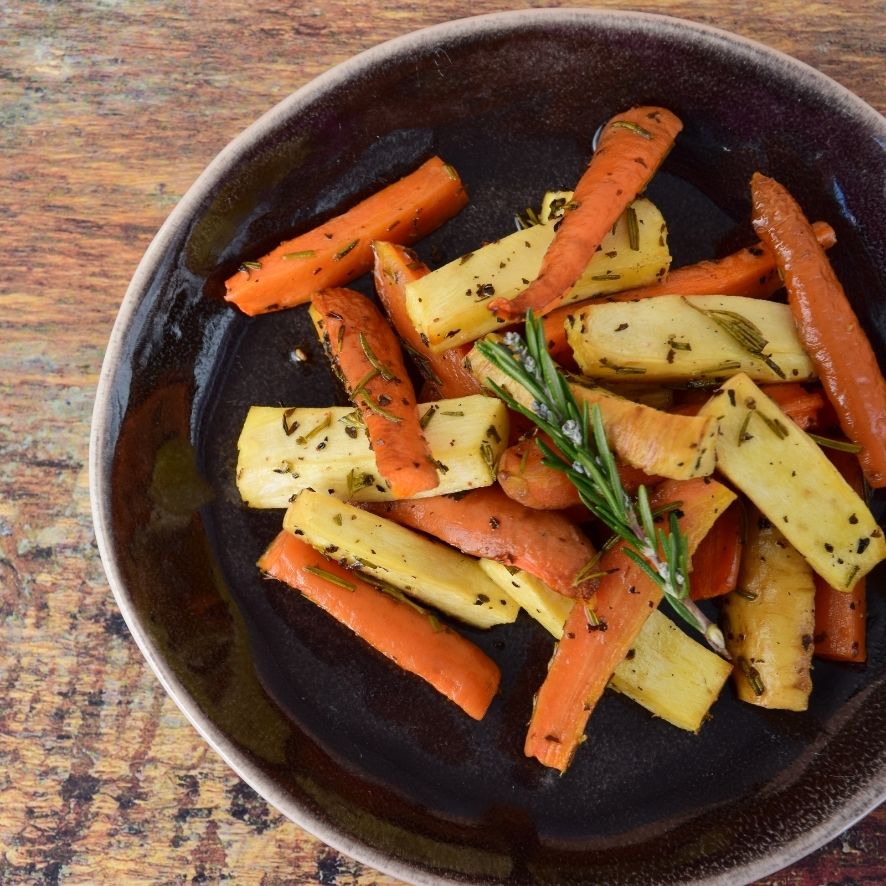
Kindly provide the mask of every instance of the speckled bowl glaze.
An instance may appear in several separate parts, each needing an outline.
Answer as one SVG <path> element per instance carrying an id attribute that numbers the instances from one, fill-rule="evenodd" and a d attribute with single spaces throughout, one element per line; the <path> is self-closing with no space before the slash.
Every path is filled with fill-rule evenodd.
<path id="1" fill-rule="evenodd" d="M 230 144 L 204 172 L 159 232 L 132 280 L 108 346 L 95 412 L 91 461 L 95 524 L 107 574 L 125 619 L 150 665 L 195 726 L 244 779 L 288 816 L 333 846 L 370 865 L 412 882 L 537 883 L 741 883 L 768 874 L 821 845 L 878 803 L 886 792 L 886 633 L 882 570 L 871 579 L 870 661 L 864 669 L 817 663 L 811 710 L 801 715 L 740 706 L 728 686 L 699 737 L 674 730 L 617 695 L 606 696 L 591 721 L 587 743 L 562 779 L 522 757 L 522 739 L 532 697 L 552 649 L 548 636 L 529 620 L 485 634 L 468 631 L 503 667 L 502 690 L 483 723 L 471 722 L 419 681 L 402 675 L 295 593 L 259 578 L 253 563 L 280 524 L 280 512 L 247 512 L 239 502 L 233 480 L 237 434 L 249 403 L 326 404 L 339 398 L 302 309 L 249 320 L 222 302 L 223 279 L 233 268 L 438 153 L 460 170 L 473 198 L 468 209 L 419 246 L 424 259 L 437 264 L 508 230 L 514 210 L 536 203 L 543 190 L 575 182 L 598 124 L 620 109 L 639 103 L 663 103 L 684 119 L 685 131 L 650 192 L 669 220 L 676 265 L 750 243 L 748 179 L 757 168 L 785 182 L 813 218 L 827 218 L 838 232 L 833 260 L 880 354 L 885 351 L 886 215 L 882 212 L 886 121 L 840 86 L 790 58 L 716 30 L 669 18 L 598 10 L 541 10 L 461 20 L 397 39 L 340 65 L 286 99 Z M 310 360 L 297 366 L 288 359 L 294 345 L 307 349 Z"/>

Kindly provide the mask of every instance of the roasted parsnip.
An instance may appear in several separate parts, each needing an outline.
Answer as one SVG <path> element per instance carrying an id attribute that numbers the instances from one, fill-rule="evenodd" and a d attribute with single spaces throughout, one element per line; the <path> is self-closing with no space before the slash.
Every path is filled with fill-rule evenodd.
<path id="1" fill-rule="evenodd" d="M 308 488 L 340 498 L 361 501 L 382 501 L 394 498 L 389 486 L 379 474 L 359 412 L 352 407 L 288 408 L 254 406 L 249 410 L 238 441 L 237 486 L 244 503 L 253 508 L 285 508 L 294 495 Z M 495 481 L 495 466 L 508 441 L 508 413 L 501 401 L 480 394 L 463 398 L 419 404 L 424 433 L 438 467 L 439 485 L 417 496 L 453 493 L 489 485 Z"/>
<path id="2" fill-rule="evenodd" d="M 515 299 L 538 274 L 544 255 L 554 236 L 554 221 L 547 220 L 499 239 L 436 270 L 406 286 L 406 308 L 416 328 L 427 340 L 432 350 L 443 351 L 472 341 L 497 328 L 499 323 L 487 307 L 491 298 Z M 671 259 L 666 240 L 666 225 L 658 209 L 649 200 L 641 199 L 634 202 L 607 235 L 582 276 L 565 297 L 567 302 L 577 301 L 656 281 L 666 275 Z"/>
<path id="3" fill-rule="evenodd" d="M 719 470 L 752 501 L 809 563 L 813 569 L 834 587 L 846 591 L 886 556 L 886 540 L 870 510 L 812 439 L 786 416 L 745 374 L 738 374 L 721 386 L 698 414 L 718 419 L 717 456 Z"/>
<path id="4" fill-rule="evenodd" d="M 742 700 L 764 707 L 799 711 L 806 710 L 812 686 L 810 670 L 813 651 L 815 585 L 811 568 L 803 557 L 767 519 L 758 514 L 758 519 L 751 519 L 743 554 L 738 588 L 723 599 L 723 626 L 728 648 L 735 662 L 734 676 L 738 695 Z"/>
<path id="5" fill-rule="evenodd" d="M 407 528 L 324 494 L 304 489 L 287 509 L 284 519 L 284 529 L 297 535 L 319 551 L 345 565 L 359 569 L 362 575 L 396 588 L 425 603 L 477 627 L 489 627 L 494 624 L 513 622 L 519 610 L 518 604 L 485 575 L 476 560 Z"/>
<path id="6" fill-rule="evenodd" d="M 712 295 L 708 296 L 664 296 L 636 301 L 576 306 L 576 311 L 565 320 L 567 339 L 582 373 L 589 377 L 623 380 L 629 374 L 645 381 L 674 382 L 709 376 L 730 376 L 740 371 L 759 382 L 804 381 L 815 377 L 814 368 L 800 341 L 788 306 L 759 299 Z"/>

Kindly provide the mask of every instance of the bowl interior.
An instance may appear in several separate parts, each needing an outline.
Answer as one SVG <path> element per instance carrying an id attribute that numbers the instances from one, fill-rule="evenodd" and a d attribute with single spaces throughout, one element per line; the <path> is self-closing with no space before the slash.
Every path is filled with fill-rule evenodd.
<path id="1" fill-rule="evenodd" d="M 449 878 L 491 882 L 679 882 L 752 879 L 791 861 L 830 837 L 877 802 L 884 788 L 886 630 L 882 569 L 870 579 L 870 661 L 863 669 L 816 662 L 811 708 L 804 715 L 761 711 L 737 703 L 730 685 L 698 737 L 679 732 L 616 694 L 607 694 L 589 724 L 588 741 L 562 779 L 523 757 L 522 743 L 531 701 L 551 653 L 550 637 L 523 616 L 514 627 L 464 632 L 501 664 L 502 690 L 484 722 L 475 724 L 417 680 L 401 674 L 298 595 L 260 577 L 253 563 L 280 526 L 281 513 L 244 510 L 234 484 L 237 436 L 250 404 L 322 405 L 342 401 L 303 308 L 248 320 L 222 302 L 223 280 L 233 269 L 438 153 L 460 171 L 472 198 L 469 207 L 417 249 L 434 266 L 512 230 L 514 212 L 538 203 L 543 191 L 575 183 L 598 125 L 618 110 L 640 103 L 662 104 L 682 117 L 686 130 L 648 192 L 668 220 L 675 267 L 752 243 L 747 182 L 757 168 L 787 184 L 811 217 L 828 219 L 838 233 L 832 260 L 879 353 L 885 353 L 886 321 L 878 297 L 886 280 L 886 220 L 880 210 L 886 126 L 872 111 L 809 69 L 745 42 L 674 20 L 629 14 L 549 11 L 486 17 L 433 29 L 377 49 L 331 72 L 275 109 L 222 154 L 173 214 L 141 266 L 115 328 L 99 397 L 94 450 L 96 512 L 106 565 L 126 618 L 149 659 L 192 719 L 246 779 L 292 817 L 342 850 L 407 879 Z M 291 361 L 295 346 L 309 353 L 305 364 Z"/>

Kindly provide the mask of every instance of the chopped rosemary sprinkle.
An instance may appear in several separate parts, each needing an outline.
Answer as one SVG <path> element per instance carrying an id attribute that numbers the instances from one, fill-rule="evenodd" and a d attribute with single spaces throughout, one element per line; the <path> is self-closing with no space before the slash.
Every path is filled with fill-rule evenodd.
<path id="1" fill-rule="evenodd" d="M 699 307 L 683 297 L 684 303 L 711 320 L 728 334 L 738 345 L 746 350 L 751 355 L 760 359 L 781 379 L 787 378 L 784 371 L 772 360 L 771 356 L 764 354 L 763 350 L 768 343 L 761 331 L 751 320 L 736 312 L 719 309 L 707 309 Z"/>
<path id="2" fill-rule="evenodd" d="M 424 431 L 427 427 L 439 408 L 437 404 L 431 404 L 428 409 L 421 418 L 419 422 L 420 426 Z"/>
<path id="3" fill-rule="evenodd" d="M 378 374 L 386 381 L 393 381 L 397 380 L 395 375 L 391 371 L 374 353 L 364 332 L 360 330 L 358 338 L 364 354 L 371 365 L 376 369 Z"/>
<path id="4" fill-rule="evenodd" d="M 759 416 L 779 439 L 785 439 L 790 433 L 788 428 L 780 421 L 776 418 L 772 418 L 759 411 L 757 413 Z"/>
<path id="5" fill-rule="evenodd" d="M 296 442 L 300 445 L 305 445 L 315 436 L 321 431 L 329 427 L 331 423 L 331 416 L 328 412 L 324 419 L 305 435 L 296 437 Z"/>
<path id="6" fill-rule="evenodd" d="M 676 351 L 691 351 L 692 349 L 691 343 L 678 341 L 672 336 L 665 342 L 669 347 Z"/>
<path id="7" fill-rule="evenodd" d="M 753 601 L 758 599 L 758 593 L 741 588 L 736 588 L 735 593 L 741 597 L 749 601 Z"/>
<path id="8" fill-rule="evenodd" d="M 361 413 L 356 408 L 342 416 L 338 421 L 348 426 L 354 426 L 359 428 L 365 426 Z"/>
<path id="9" fill-rule="evenodd" d="M 360 239 L 355 239 L 348 244 L 333 256 L 333 260 L 338 261 L 342 259 L 358 245 Z"/>
<path id="10" fill-rule="evenodd" d="M 360 390 L 359 397 L 368 409 L 392 422 L 400 424 L 402 418 L 386 410 L 365 390 Z"/>
<path id="11" fill-rule="evenodd" d="M 741 446 L 743 442 L 752 438 L 747 435 L 747 430 L 750 420 L 752 414 L 752 410 L 748 410 L 745 415 L 739 430 L 737 441 L 737 445 Z"/>
<path id="12" fill-rule="evenodd" d="M 299 426 L 299 422 L 295 419 L 290 425 L 289 421 L 294 413 L 296 412 L 296 407 L 292 407 L 285 410 L 282 415 L 282 425 L 284 432 L 287 437 L 292 435 Z"/>
<path id="13" fill-rule="evenodd" d="M 599 362 L 602 366 L 612 370 L 613 371 L 618 374 L 631 374 L 636 375 L 643 374 L 647 371 L 645 367 L 640 367 L 614 364 L 605 357 L 602 357 Z"/>
<path id="14" fill-rule="evenodd" d="M 856 454 L 861 451 L 862 447 L 858 444 L 847 441 L 843 441 L 821 436 L 807 431 L 807 435 L 820 446 L 849 453 Z"/>
<path id="15" fill-rule="evenodd" d="M 287 253 L 281 257 L 285 260 L 295 260 L 312 258 L 316 256 L 316 250 L 304 250 L 302 251 L 298 251 Z"/>
<path id="16" fill-rule="evenodd" d="M 636 210 L 633 206 L 629 206 L 626 211 L 626 218 L 629 243 L 631 250 L 635 251 L 639 251 L 640 247 L 639 226 Z"/>
<path id="17" fill-rule="evenodd" d="M 355 468 L 348 473 L 347 482 L 349 497 L 354 497 L 355 494 L 362 489 L 373 485 L 375 478 L 373 474 L 366 472 L 362 472 Z"/>
<path id="18" fill-rule="evenodd" d="M 608 125 L 613 128 L 625 128 L 647 140 L 651 140 L 653 137 L 651 133 L 643 127 L 633 122 L 625 120 L 615 120 Z"/>
<path id="19" fill-rule="evenodd" d="M 356 591 L 356 585 L 330 572 L 319 567 L 311 566 L 304 566 L 305 571 L 321 578 L 333 584 L 351 591 Z"/>
<path id="20" fill-rule="evenodd" d="M 761 677 L 757 669 L 750 664 L 746 658 L 739 656 L 737 662 L 742 673 L 748 681 L 757 697 L 764 694 L 765 688 Z"/>
<path id="21" fill-rule="evenodd" d="M 444 415 L 454 417 L 462 417 L 466 414 L 462 411 L 441 411 L 440 415 Z"/>
<path id="22" fill-rule="evenodd" d="M 365 387 L 371 380 L 379 375 L 378 369 L 373 368 L 358 382 L 351 393 L 352 398 L 356 397 L 363 391 Z"/>
<path id="23" fill-rule="evenodd" d="M 250 270 L 260 270 L 262 266 L 261 262 L 255 261 L 245 261 L 240 265 L 239 270 L 248 274 Z"/>
<path id="24" fill-rule="evenodd" d="M 495 460 L 492 447 L 488 441 L 484 440 L 480 445 L 480 454 L 489 469 L 491 475 L 495 475 Z"/>
<path id="25" fill-rule="evenodd" d="M 621 279 L 621 275 L 614 273 L 608 273 L 604 274 L 594 275 L 590 278 L 593 281 L 613 281 Z"/>

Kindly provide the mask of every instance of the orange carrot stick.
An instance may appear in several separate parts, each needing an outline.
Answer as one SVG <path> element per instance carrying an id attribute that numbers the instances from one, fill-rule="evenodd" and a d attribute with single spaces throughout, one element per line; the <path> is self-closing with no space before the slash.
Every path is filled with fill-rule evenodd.
<path id="1" fill-rule="evenodd" d="M 258 561 L 259 568 L 268 575 L 300 590 L 304 596 L 319 606 L 400 667 L 422 678 L 475 719 L 482 719 L 499 686 L 500 674 L 498 666 L 478 648 L 449 628 L 441 625 L 418 607 L 382 592 L 286 531 L 281 531 Z"/>
<path id="2" fill-rule="evenodd" d="M 773 251 L 788 292 L 788 299 L 801 340 L 816 368 L 828 397 L 837 412 L 841 427 L 848 438 L 863 447 L 859 457 L 867 482 L 875 488 L 886 486 L 886 384 L 871 346 L 825 254 L 798 204 L 784 187 L 772 179 L 755 172 L 751 182 L 754 217 L 753 222 L 759 236 Z"/>
<path id="3" fill-rule="evenodd" d="M 798 383 L 791 382 L 761 385 L 761 390 L 777 403 L 783 412 L 787 415 L 800 427 L 806 430 L 820 426 L 820 414 L 828 406 L 823 396 L 818 390 L 808 390 Z M 677 414 L 692 416 L 697 415 L 704 401 L 700 396 L 671 407 L 668 411 Z M 705 393 L 703 397 L 709 397 L 709 393 Z"/>
<path id="4" fill-rule="evenodd" d="M 528 509 L 509 498 L 497 486 L 474 490 L 463 497 L 440 496 L 404 501 L 379 503 L 368 506 L 376 513 L 406 526 L 424 531 L 471 555 L 488 558 L 516 566 L 539 578 L 555 590 L 568 597 L 587 596 L 593 589 L 593 580 L 581 580 L 581 573 L 595 557 L 595 548 L 572 521 L 560 513 Z"/>
<path id="5" fill-rule="evenodd" d="M 312 299 L 311 313 L 325 347 L 344 383 L 351 399 L 360 409 L 374 453 L 378 470 L 389 483 L 395 496 L 404 498 L 438 486 L 438 476 L 416 414 L 416 399 L 395 334 L 376 307 L 360 293 L 345 289 L 331 289 L 315 294 Z"/>
<path id="6" fill-rule="evenodd" d="M 737 584 L 742 555 L 741 526 L 742 515 L 740 502 L 733 502 L 716 521 L 709 532 L 700 542 L 692 558 L 691 587 L 690 595 L 693 600 L 708 599 L 726 594 L 734 590 Z"/>
<path id="7" fill-rule="evenodd" d="M 761 385 L 761 390 L 779 406 L 797 425 L 805 430 L 818 426 L 820 415 L 827 405 L 823 394 L 818 390 L 809 391 L 798 383 Z"/>
<path id="8" fill-rule="evenodd" d="M 565 473 L 543 463 L 544 455 L 534 438 L 522 440 L 505 450 L 498 463 L 497 474 L 498 482 L 505 494 L 526 507 L 544 510 L 561 510 L 581 504 L 576 488 Z M 639 469 L 619 464 L 618 470 L 623 485 L 628 494 L 634 494 L 642 483 L 651 487 L 662 478 L 647 474 Z M 556 451 L 552 441 L 545 435 L 539 436 L 550 447 Z"/>
<path id="9" fill-rule="evenodd" d="M 575 189 L 570 207 L 545 254 L 538 277 L 514 300 L 493 299 L 489 308 L 503 319 L 517 319 L 530 309 L 542 315 L 556 308 L 562 296 L 580 277 L 604 236 L 627 207 L 645 187 L 671 148 L 683 124 L 677 117 L 665 109 L 653 107 L 638 107 L 616 115 L 603 128 L 597 148 Z"/>
<path id="10" fill-rule="evenodd" d="M 643 298 L 667 295 L 735 295 L 748 297 L 769 298 L 783 285 L 775 267 L 775 256 L 764 244 L 758 243 L 720 259 L 705 261 L 672 270 L 662 282 L 632 289 L 607 297 L 600 301 L 632 301 Z M 580 307 L 573 304 L 558 308 L 544 317 L 545 335 L 550 353 L 557 359 L 572 353 L 566 338 L 565 325 L 566 318 Z M 836 244 L 836 236 L 832 226 L 819 220 L 812 225 L 816 238 L 825 250 Z"/>
<path id="11" fill-rule="evenodd" d="M 437 157 L 432 157 L 415 171 L 362 201 L 344 213 L 291 240 L 286 241 L 256 262 L 247 262 L 226 281 L 226 299 L 251 316 L 308 302 L 315 291 L 341 286 L 368 272 L 372 265 L 371 241 L 378 239 L 407 244 L 414 243 L 457 213 L 467 203 L 467 196 L 457 172 Z"/>
<path id="12" fill-rule="evenodd" d="M 866 579 L 862 578 L 848 593 L 834 588 L 819 576 L 815 574 L 815 610 L 814 651 L 816 656 L 839 661 L 862 662 L 866 661 Z M 863 494 L 864 486 L 860 467 L 854 455 L 835 450 L 827 450 L 827 455 L 856 492 Z"/>
<path id="13" fill-rule="evenodd" d="M 453 349 L 440 353 L 433 352 L 415 328 L 406 309 L 405 288 L 407 284 L 426 275 L 430 271 L 412 251 L 400 245 L 376 240 L 372 245 L 374 257 L 374 278 L 377 293 L 401 340 L 414 358 L 419 369 L 424 377 L 435 384 L 440 399 L 456 398 L 482 392 L 481 386 L 462 363 L 467 347 Z"/>
<path id="14" fill-rule="evenodd" d="M 597 569 L 606 574 L 601 578 L 593 601 L 596 623 L 589 617 L 586 606 L 579 604 L 573 607 L 537 697 L 524 747 L 525 756 L 536 758 L 546 766 L 565 771 L 581 741 L 589 717 L 619 663 L 624 659 L 650 612 L 656 608 L 662 599 L 661 588 L 617 546 L 606 552 Z M 681 502 L 680 524 L 692 553 L 718 516 L 736 496 L 724 486 L 712 480 L 695 479 L 687 481 L 665 481 L 650 499 L 654 508 L 675 500 Z"/>
<path id="15" fill-rule="evenodd" d="M 848 662 L 864 662 L 866 658 L 866 579 L 862 577 L 849 592 L 842 592 L 835 589 L 815 573 L 815 617 L 814 654 L 820 658 Z"/>

